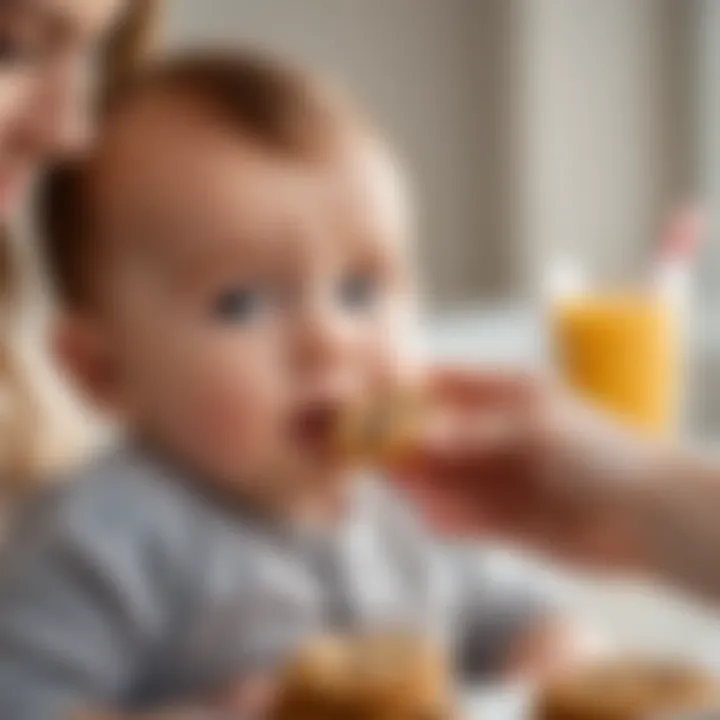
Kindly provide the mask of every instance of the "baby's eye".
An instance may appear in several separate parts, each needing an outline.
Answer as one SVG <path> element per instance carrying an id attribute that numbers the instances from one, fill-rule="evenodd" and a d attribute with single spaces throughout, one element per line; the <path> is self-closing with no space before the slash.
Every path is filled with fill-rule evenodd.
<path id="1" fill-rule="evenodd" d="M 342 280 L 338 289 L 338 299 L 343 308 L 352 311 L 357 312 L 366 311 L 372 309 L 378 300 L 379 290 L 377 279 L 366 273 L 355 273 L 347 276 Z"/>
<path id="2" fill-rule="evenodd" d="M 267 312 L 271 304 L 268 294 L 256 288 L 238 287 L 228 289 L 220 293 L 214 301 L 212 311 L 214 318 L 224 323 L 245 324 L 251 323 Z"/>

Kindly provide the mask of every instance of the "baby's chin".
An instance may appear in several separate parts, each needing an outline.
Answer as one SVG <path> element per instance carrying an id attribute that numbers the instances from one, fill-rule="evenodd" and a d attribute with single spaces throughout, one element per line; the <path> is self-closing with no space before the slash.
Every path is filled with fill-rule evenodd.
<path id="1" fill-rule="evenodd" d="M 294 495 L 299 498 L 303 496 L 312 497 L 339 496 L 348 492 L 360 481 L 361 474 L 356 466 L 344 460 L 330 465 L 320 466 L 309 463 L 304 467 L 298 469 L 288 480 L 287 486 L 289 495 Z"/>
<path id="2" fill-rule="evenodd" d="M 293 502 L 288 505 L 289 514 L 301 521 L 315 521 L 321 524 L 342 520 L 351 510 L 356 489 L 361 477 L 357 470 L 352 468 L 347 468 L 344 472 L 338 471 L 316 478 L 305 487 L 302 492 L 296 494 Z"/>
<path id="3" fill-rule="evenodd" d="M 237 467 L 230 473 L 218 474 L 214 474 L 216 487 L 227 500 L 283 518 L 336 517 L 351 500 L 362 475 L 355 466 L 347 462 L 321 463 L 298 459 L 296 455 L 291 467 L 283 463 L 284 467 L 280 468 L 270 462 L 266 468 L 256 467 L 251 471 L 246 465 Z"/>

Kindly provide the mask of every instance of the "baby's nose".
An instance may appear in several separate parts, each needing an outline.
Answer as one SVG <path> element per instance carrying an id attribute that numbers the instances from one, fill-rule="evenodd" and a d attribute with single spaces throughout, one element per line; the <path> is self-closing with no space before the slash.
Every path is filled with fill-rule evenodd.
<path id="1" fill-rule="evenodd" d="M 335 365 L 346 356 L 349 340 L 348 334 L 344 330 L 342 323 L 334 319 L 330 313 L 322 312 L 307 313 L 303 318 L 299 320 L 295 329 L 293 341 L 293 353 L 295 365 L 306 371 L 312 371 L 325 370 Z"/>

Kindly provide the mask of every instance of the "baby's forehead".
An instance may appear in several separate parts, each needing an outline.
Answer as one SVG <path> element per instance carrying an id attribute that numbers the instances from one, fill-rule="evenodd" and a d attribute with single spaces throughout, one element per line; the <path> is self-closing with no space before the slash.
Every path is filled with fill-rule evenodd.
<path id="1" fill-rule="evenodd" d="M 98 224 L 103 234 L 120 237 L 123 244 L 173 246 L 185 241 L 197 243 L 200 236 L 209 242 L 214 234 L 256 237 L 281 233 L 298 220 L 314 213 L 318 222 L 348 227 L 348 232 L 401 234 L 408 219 L 402 180 L 388 153 L 370 138 L 357 136 L 322 159 L 301 158 L 260 144 L 238 129 L 232 129 L 182 97 L 160 93 L 137 100 L 109 121 L 91 166 L 93 201 Z"/>
<path id="2" fill-rule="evenodd" d="M 165 199 L 180 200 L 179 194 L 195 189 L 201 190 L 197 170 L 211 157 L 210 146 L 219 144 L 224 135 L 213 131 L 211 121 L 201 121 L 191 106 L 172 96 L 154 95 L 133 102 L 111 118 L 106 125 L 89 166 L 94 204 L 99 212 L 122 209 L 128 213 L 150 207 L 157 213 L 161 213 Z M 215 154 L 211 154 L 216 170 L 220 171 Z M 237 152 L 242 146 L 239 137 L 234 145 Z"/>

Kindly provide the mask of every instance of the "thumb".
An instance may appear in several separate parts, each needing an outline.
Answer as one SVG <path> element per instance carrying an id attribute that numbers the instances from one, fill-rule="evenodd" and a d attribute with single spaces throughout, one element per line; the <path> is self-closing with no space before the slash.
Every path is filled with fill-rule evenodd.
<path id="1" fill-rule="evenodd" d="M 426 379 L 426 389 L 431 398 L 439 402 L 458 403 L 462 405 L 504 405 L 527 399 L 537 384 L 537 378 L 520 370 L 509 370 L 488 368 L 484 369 L 440 366 L 431 370 Z"/>

